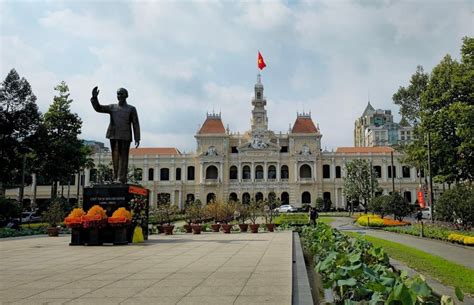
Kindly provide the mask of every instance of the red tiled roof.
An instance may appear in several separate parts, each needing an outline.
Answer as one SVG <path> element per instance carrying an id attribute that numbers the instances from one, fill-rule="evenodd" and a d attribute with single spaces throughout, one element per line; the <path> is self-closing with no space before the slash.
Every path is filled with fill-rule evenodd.
<path id="1" fill-rule="evenodd" d="M 390 147 L 382 146 L 380 147 L 339 147 L 336 149 L 336 153 L 342 153 L 355 154 L 359 153 L 363 154 L 374 153 L 388 153 L 396 151 Z"/>
<path id="2" fill-rule="evenodd" d="M 175 148 L 171 147 L 153 147 L 151 148 L 131 148 L 130 151 L 130 155 L 138 156 L 145 155 L 179 155 L 181 154 L 179 150 Z"/>
<path id="3" fill-rule="evenodd" d="M 202 126 L 198 133 L 199 134 L 225 134 L 225 129 L 221 119 L 219 118 L 214 118 L 208 117 Z"/>
<path id="4" fill-rule="evenodd" d="M 311 118 L 308 118 L 298 117 L 295 122 L 292 129 L 292 133 L 318 133 L 318 131 Z"/>

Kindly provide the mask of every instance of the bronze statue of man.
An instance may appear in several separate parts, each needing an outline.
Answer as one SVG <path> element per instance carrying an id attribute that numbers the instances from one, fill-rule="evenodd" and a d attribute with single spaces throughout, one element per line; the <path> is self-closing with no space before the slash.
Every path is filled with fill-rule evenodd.
<path id="1" fill-rule="evenodd" d="M 135 147 L 138 148 L 140 140 L 140 129 L 137 111 L 134 106 L 127 104 L 126 100 L 128 96 L 128 91 L 123 88 L 117 89 L 117 94 L 118 104 L 102 105 L 99 103 L 98 98 L 99 91 L 97 86 L 93 88 L 91 102 L 94 109 L 100 113 L 108 113 L 110 116 L 110 123 L 107 131 L 106 138 L 110 139 L 110 143 L 112 152 L 113 170 L 113 178 L 114 182 L 118 181 L 125 184 L 127 180 L 128 164 L 130 144 L 132 140 L 131 126 L 133 126 L 133 131 L 135 143 Z"/>

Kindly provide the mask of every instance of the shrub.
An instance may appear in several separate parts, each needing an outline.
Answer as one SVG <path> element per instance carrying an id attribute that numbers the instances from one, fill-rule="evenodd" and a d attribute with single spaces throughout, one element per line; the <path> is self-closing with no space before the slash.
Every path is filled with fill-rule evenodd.
<path id="1" fill-rule="evenodd" d="M 440 197 L 436 203 L 435 208 L 435 215 L 437 219 L 450 222 L 465 229 L 466 230 L 472 228 L 474 221 L 474 188 L 464 185 L 458 184 L 453 189 L 445 191 Z"/>

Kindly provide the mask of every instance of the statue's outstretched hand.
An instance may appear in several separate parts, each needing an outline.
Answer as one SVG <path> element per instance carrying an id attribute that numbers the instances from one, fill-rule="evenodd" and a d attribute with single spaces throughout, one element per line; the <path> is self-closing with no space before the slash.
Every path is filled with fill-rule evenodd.
<path id="1" fill-rule="evenodd" d="M 138 148 L 139 146 L 140 141 L 139 143 L 139 141 L 135 141 L 135 148 Z"/>
<path id="2" fill-rule="evenodd" d="M 92 93 L 92 97 L 95 98 L 98 96 L 99 92 L 98 88 L 97 86 L 93 88 Z"/>

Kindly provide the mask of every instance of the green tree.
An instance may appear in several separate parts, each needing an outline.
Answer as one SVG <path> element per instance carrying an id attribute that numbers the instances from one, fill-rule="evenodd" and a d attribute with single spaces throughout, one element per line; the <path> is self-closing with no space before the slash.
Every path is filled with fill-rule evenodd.
<path id="1" fill-rule="evenodd" d="M 380 214 L 382 218 L 391 211 L 390 207 L 392 199 L 390 195 L 382 195 L 375 197 L 369 204 L 368 209 L 374 213 L 376 213 Z"/>
<path id="2" fill-rule="evenodd" d="M 0 89 L 0 197 L 4 196 L 5 186 L 19 183 L 24 155 L 36 149 L 33 139 L 38 131 L 41 119 L 41 115 L 36 104 L 36 97 L 33 93 L 30 85 L 25 78 L 21 78 L 14 68 L 12 69 L 1 84 Z"/>
<path id="3" fill-rule="evenodd" d="M 411 85 L 406 88 L 401 87 L 398 92 L 394 94 L 393 99 L 396 104 L 400 105 L 400 111 L 405 117 L 413 119 L 415 132 L 415 141 L 403 149 L 406 155 L 405 163 L 421 168 L 426 168 L 427 162 L 427 139 L 426 135 L 430 134 L 431 142 L 432 175 L 436 182 L 450 184 L 465 181 L 472 183 L 474 172 L 474 106 L 473 102 L 474 96 L 474 38 L 464 37 L 461 52 L 461 62 L 454 60 L 447 54 L 430 74 L 425 85 L 426 77 L 422 70 L 418 70 L 412 77 Z"/>
<path id="4" fill-rule="evenodd" d="M 394 219 L 401 221 L 408 215 L 413 212 L 413 206 L 404 198 L 397 192 L 395 192 L 388 197 L 390 197 L 389 202 L 388 201 L 389 206 L 385 208 L 385 210 L 387 214 L 391 213 L 394 215 Z"/>
<path id="5" fill-rule="evenodd" d="M 69 98 L 69 88 L 65 82 L 61 82 L 55 89 L 58 93 L 54 98 L 53 102 L 44 116 L 43 142 L 43 146 L 38 158 L 39 162 L 38 167 L 42 175 L 52 182 L 52 198 L 57 197 L 57 182 L 66 183 L 71 174 L 78 172 L 80 169 L 85 167 L 89 160 L 88 156 L 91 152 L 78 137 L 81 132 L 82 121 L 77 114 L 71 112 L 70 106 L 73 100 Z"/>
<path id="6" fill-rule="evenodd" d="M 435 210 L 435 215 L 437 219 L 454 223 L 455 225 L 462 226 L 465 230 L 472 228 L 474 221 L 474 188 L 468 185 L 458 184 L 453 188 L 444 192 L 440 197 L 437 202 Z"/>
<path id="7" fill-rule="evenodd" d="M 415 73 L 411 77 L 409 86 L 405 87 L 400 87 L 396 93 L 394 94 L 392 98 L 395 104 L 400 106 L 400 114 L 412 125 L 416 125 L 420 122 L 420 118 L 421 96 L 426 89 L 428 83 L 429 75 L 425 73 L 422 66 L 418 66 Z"/>
<path id="8" fill-rule="evenodd" d="M 378 187 L 377 179 L 370 162 L 368 160 L 360 159 L 356 159 L 346 164 L 346 170 L 347 174 L 343 181 L 343 191 L 347 199 L 360 202 L 366 211 L 369 203 Z"/>

